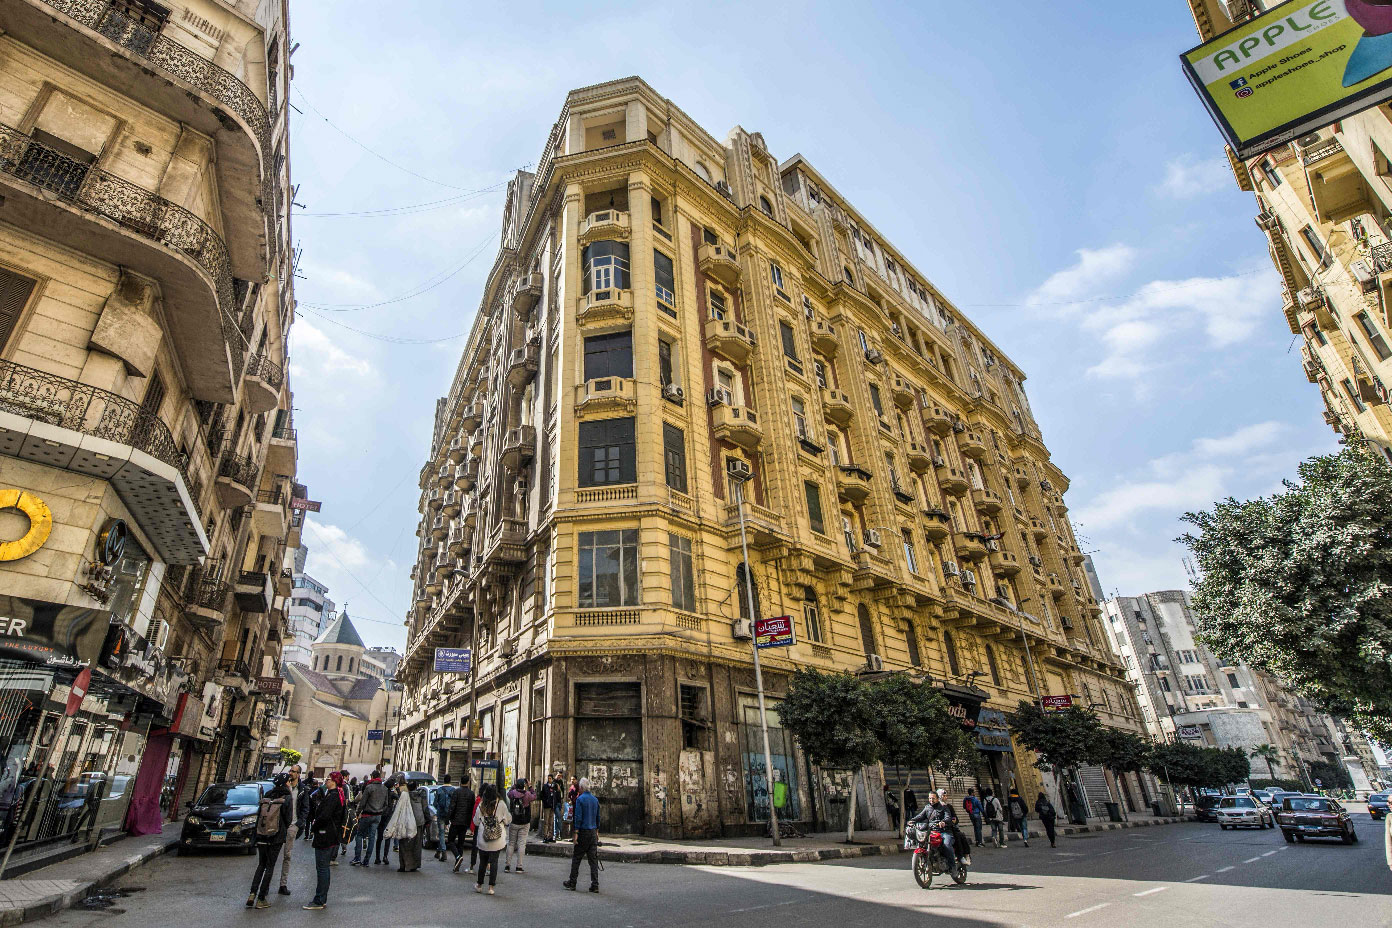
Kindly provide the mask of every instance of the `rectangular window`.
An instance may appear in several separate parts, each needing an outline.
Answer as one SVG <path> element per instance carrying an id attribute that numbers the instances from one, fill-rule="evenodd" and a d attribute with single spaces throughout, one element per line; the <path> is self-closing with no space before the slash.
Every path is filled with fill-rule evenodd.
<path id="1" fill-rule="evenodd" d="M 1375 325 L 1367 312 L 1360 312 L 1356 317 L 1370 345 L 1378 356 L 1379 360 L 1387 360 L 1392 354 L 1384 337 Z"/>
<path id="2" fill-rule="evenodd" d="M 663 423 L 665 475 L 668 487 L 682 493 L 687 493 L 687 478 L 684 439 L 684 430 L 669 423 Z"/>
<path id="3" fill-rule="evenodd" d="M 711 730 L 708 691 L 703 687 L 681 684 L 679 690 L 679 708 L 683 733 L 683 745 L 684 749 L 711 750 Z"/>
<path id="4" fill-rule="evenodd" d="M 872 383 L 869 387 L 872 404 L 878 416 L 883 418 L 884 412 L 879 389 L 877 385 Z"/>
<path id="5" fill-rule="evenodd" d="M 794 420 L 795 432 L 798 438 L 802 440 L 810 440 L 810 436 L 807 425 L 806 413 L 804 401 L 799 397 L 795 396 L 791 398 L 791 403 Z"/>
<path id="6" fill-rule="evenodd" d="M 1341 385 L 1358 412 L 1364 412 L 1366 408 L 1351 380 L 1346 378 L 1341 381 Z"/>
<path id="7" fill-rule="evenodd" d="M 914 574 L 918 574 L 919 572 L 914 543 L 912 533 L 907 529 L 901 530 L 906 561 L 909 571 Z"/>
<path id="8" fill-rule="evenodd" d="M 653 222 L 659 225 L 663 225 L 663 210 L 661 201 L 654 197 L 651 200 L 651 209 Z"/>
<path id="9" fill-rule="evenodd" d="M 675 608 L 688 612 L 694 612 L 696 608 L 691 539 L 669 532 L 670 566 L 670 576 L 672 591 L 672 603 Z"/>
<path id="10" fill-rule="evenodd" d="M 638 531 L 634 529 L 579 533 L 578 548 L 579 575 L 577 604 L 579 608 L 608 608 L 639 605 L 638 564 Z"/>
<path id="11" fill-rule="evenodd" d="M 711 319 L 724 320 L 727 314 L 726 301 L 724 294 L 720 290 L 710 289 L 708 293 L 708 298 Z"/>
<path id="12" fill-rule="evenodd" d="M 1230 686 L 1234 688 L 1241 688 L 1241 685 L 1237 677 L 1234 673 L 1229 672 L 1226 675 L 1228 679 Z"/>
<path id="13" fill-rule="evenodd" d="M 795 334 L 791 325 L 784 321 L 780 321 L 779 324 L 782 346 L 785 357 L 795 362 L 800 360 L 797 352 Z"/>
<path id="14" fill-rule="evenodd" d="M 805 598 L 803 606 L 805 633 L 808 641 L 815 643 L 822 643 L 824 638 L 815 594 L 809 586 L 805 591 Z"/>
<path id="15" fill-rule="evenodd" d="M 17 329 L 21 316 L 36 285 L 36 280 L 15 273 L 4 268 L 0 268 L 0 351 L 4 350 L 7 344 Z"/>
<path id="16" fill-rule="evenodd" d="M 584 376 L 587 381 L 599 378 L 633 378 L 632 333 L 627 331 L 585 337 L 584 342 Z"/>
<path id="17" fill-rule="evenodd" d="M 1308 248 L 1322 267 L 1328 262 L 1328 254 L 1322 241 L 1310 225 L 1306 225 L 1300 230 L 1300 234 L 1305 241 Z"/>
<path id="18" fill-rule="evenodd" d="M 668 308 L 672 308 L 675 304 L 674 287 L 675 289 L 673 260 L 658 249 L 654 249 L 654 271 L 656 296 L 659 303 Z"/>
<path id="19" fill-rule="evenodd" d="M 1328 343 L 1327 339 L 1316 324 L 1310 323 L 1305 330 L 1307 337 L 1321 346 L 1326 346 Z"/>
<path id="20" fill-rule="evenodd" d="M 1279 172 L 1274 165 L 1269 159 L 1263 159 L 1260 164 L 1260 169 L 1264 178 L 1271 188 L 1279 187 L 1282 183 L 1282 178 Z"/>
<path id="21" fill-rule="evenodd" d="M 905 632 L 908 655 L 911 666 L 917 667 L 921 665 L 921 656 L 918 644 L 916 628 L 912 620 L 905 620 Z"/>
<path id="22" fill-rule="evenodd" d="M 821 360 L 814 360 L 814 369 L 815 377 L 819 387 L 823 389 L 828 388 L 827 373 L 825 365 Z"/>
<path id="23" fill-rule="evenodd" d="M 770 267 L 771 279 L 774 287 L 781 290 L 784 286 L 782 268 L 777 264 L 770 261 Z"/>
<path id="24" fill-rule="evenodd" d="M 584 421 L 579 424 L 579 467 L 578 482 L 581 487 L 632 483 L 636 480 L 635 421 L 632 417 L 594 421 Z"/>
<path id="25" fill-rule="evenodd" d="M 805 492 L 809 515 L 809 521 L 812 531 L 818 534 L 825 534 L 825 525 L 820 496 L 820 488 L 814 481 L 804 481 Z"/>
<path id="26" fill-rule="evenodd" d="M 582 282 L 585 295 L 595 291 L 606 291 L 614 288 L 629 289 L 629 249 L 627 243 L 612 241 L 598 241 L 586 246 L 582 252 L 583 278 Z"/>
<path id="27" fill-rule="evenodd" d="M 674 384 L 672 358 L 672 344 L 664 339 L 659 339 L 659 378 L 661 386 L 665 387 Z"/>
<path id="28" fill-rule="evenodd" d="M 719 243 L 718 235 L 708 228 L 703 228 L 703 243 L 710 245 L 715 245 Z"/>

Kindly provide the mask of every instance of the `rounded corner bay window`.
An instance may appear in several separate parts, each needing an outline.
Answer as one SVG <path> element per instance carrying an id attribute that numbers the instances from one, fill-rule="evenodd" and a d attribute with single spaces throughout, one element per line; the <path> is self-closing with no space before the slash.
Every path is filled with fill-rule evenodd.
<path id="1" fill-rule="evenodd" d="M 605 240 L 593 242 L 585 246 L 582 253 L 584 295 L 617 289 L 621 290 L 630 288 L 629 267 L 629 246 L 626 242 Z"/>

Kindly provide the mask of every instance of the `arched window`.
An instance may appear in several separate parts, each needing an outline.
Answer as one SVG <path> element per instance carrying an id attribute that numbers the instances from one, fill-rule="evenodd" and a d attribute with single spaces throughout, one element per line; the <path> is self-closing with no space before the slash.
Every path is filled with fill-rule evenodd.
<path id="1" fill-rule="evenodd" d="M 323 733 L 322 730 L 317 730 L 315 736 L 313 743 L 316 744 L 320 744 L 322 741 L 322 737 Z"/>
<path id="2" fill-rule="evenodd" d="M 697 161 L 694 166 L 695 171 L 701 179 L 708 183 L 713 183 L 712 177 L 707 167 L 702 162 Z"/>
<path id="3" fill-rule="evenodd" d="M 353 672 L 353 666 L 354 660 L 350 656 L 348 663 L 348 672 L 351 673 Z"/>
<path id="4" fill-rule="evenodd" d="M 948 663 L 950 674 L 954 677 L 960 676 L 961 672 L 959 660 L 955 643 L 953 638 L 950 633 L 945 631 L 943 634 L 944 649 Z"/>
<path id="5" fill-rule="evenodd" d="M 771 202 L 766 196 L 761 195 L 759 198 L 760 209 L 767 215 L 771 217 L 773 216 L 773 210 Z"/>
<path id="6" fill-rule="evenodd" d="M 862 640 L 864 653 L 869 656 L 878 654 L 874 634 L 874 624 L 868 610 L 862 603 L 856 606 Z"/>
<path id="7" fill-rule="evenodd" d="M 990 673 L 993 683 L 998 687 L 1002 685 L 1000 673 L 994 648 L 988 644 L 985 648 Z"/>
<path id="8" fill-rule="evenodd" d="M 337 671 L 342 671 L 343 667 L 343 656 L 339 655 L 337 658 L 335 669 Z"/>

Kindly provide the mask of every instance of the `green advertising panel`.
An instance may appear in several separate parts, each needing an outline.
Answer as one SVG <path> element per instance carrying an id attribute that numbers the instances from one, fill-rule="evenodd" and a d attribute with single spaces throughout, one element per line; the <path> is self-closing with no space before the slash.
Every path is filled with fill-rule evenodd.
<path id="1" fill-rule="evenodd" d="M 1180 56 L 1185 71 L 1237 156 L 1246 159 L 1392 97 L 1392 0 L 1291 0 Z"/>

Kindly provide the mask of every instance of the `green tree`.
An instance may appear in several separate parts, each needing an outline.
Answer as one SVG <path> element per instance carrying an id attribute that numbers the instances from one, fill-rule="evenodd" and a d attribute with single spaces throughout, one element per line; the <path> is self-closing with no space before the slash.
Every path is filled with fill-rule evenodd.
<path id="1" fill-rule="evenodd" d="M 1208 763 L 1211 767 L 1210 779 L 1214 781 L 1207 784 L 1215 788 L 1222 788 L 1244 782 L 1250 778 L 1250 761 L 1245 751 L 1241 748 L 1231 747 L 1218 749 L 1205 749 L 1208 753 Z"/>
<path id="2" fill-rule="evenodd" d="M 1286 481 L 1284 492 L 1246 502 L 1228 498 L 1207 511 L 1187 514 L 1183 518 L 1198 530 L 1180 538 L 1193 550 L 1201 573 L 1192 601 L 1203 639 L 1217 653 L 1275 675 L 1324 708 L 1385 739 L 1392 739 L 1392 552 L 1392 466 L 1369 451 L 1349 447 L 1337 454 L 1310 458 L 1299 465 L 1299 482 Z"/>
<path id="3" fill-rule="evenodd" d="M 1248 753 L 1251 758 L 1263 760 L 1267 769 L 1268 778 L 1275 779 L 1276 766 L 1280 759 L 1280 752 L 1277 747 L 1269 743 L 1264 743 L 1256 746 Z"/>
<path id="4" fill-rule="evenodd" d="M 1148 752 L 1146 766 L 1152 773 L 1162 777 L 1172 785 L 1193 789 L 1203 785 L 1208 775 L 1204 768 L 1204 756 L 1200 748 L 1182 741 L 1153 744 Z"/>
<path id="5" fill-rule="evenodd" d="M 883 762 L 899 768 L 947 768 L 973 748 L 973 743 L 956 719 L 949 714 L 947 700 L 940 691 L 923 682 L 917 682 L 906 674 L 891 674 L 868 684 L 868 695 L 876 717 L 874 732 Z M 901 779 L 899 802 L 901 810 L 901 826 L 915 811 L 905 806 L 905 788 Z"/>
<path id="6" fill-rule="evenodd" d="M 1095 763 L 1101 749 L 1104 728 L 1094 713 L 1075 706 L 1062 710 L 1045 712 L 1037 703 L 1021 700 L 1015 712 L 1007 716 L 1007 723 L 1020 742 L 1037 755 L 1036 768 L 1053 770 L 1056 780 L 1061 786 L 1065 771 L 1073 771 L 1078 765 Z M 1070 807 L 1060 795 L 1061 809 Z"/>
<path id="7" fill-rule="evenodd" d="M 852 769 L 857 772 L 868 799 L 869 794 L 864 782 L 864 766 L 880 761 L 881 747 L 876 734 L 876 715 L 871 706 L 868 687 L 856 676 L 846 673 L 826 673 L 801 667 L 793 675 L 778 711 L 782 726 L 796 737 L 808 759 L 820 767 Z M 854 781 L 848 809 L 847 842 L 854 840 L 856 801 Z"/>
<path id="8" fill-rule="evenodd" d="M 1140 771 L 1145 767 L 1151 742 L 1131 731 L 1103 726 L 1099 732 L 1098 740 L 1093 758 L 1093 762 L 1111 771 L 1118 780 L 1126 773 Z M 1113 799 L 1118 802 L 1118 807 L 1122 806 L 1121 798 L 1113 793 Z"/>
<path id="9" fill-rule="evenodd" d="M 1320 788 L 1324 790 L 1333 790 L 1352 789 L 1354 785 L 1352 779 L 1347 770 L 1342 764 L 1336 764 L 1324 761 L 1315 761 L 1308 764 L 1308 772 L 1312 782 L 1316 780 L 1320 781 Z"/>

